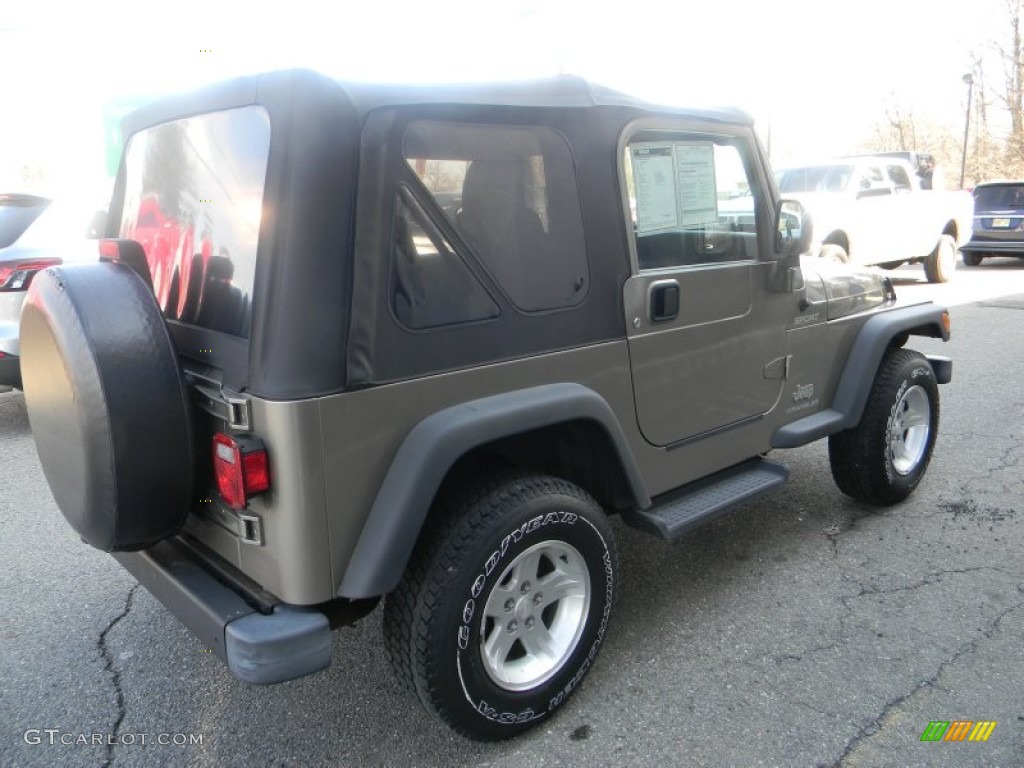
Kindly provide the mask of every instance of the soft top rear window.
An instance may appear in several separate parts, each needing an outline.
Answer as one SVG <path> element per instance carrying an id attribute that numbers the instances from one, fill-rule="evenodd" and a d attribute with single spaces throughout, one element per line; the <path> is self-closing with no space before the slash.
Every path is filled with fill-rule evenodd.
<path id="1" fill-rule="evenodd" d="M 120 236 L 138 241 L 145 250 L 157 299 L 167 319 L 247 338 L 251 320 L 251 303 L 270 139 L 269 115 L 262 106 L 250 106 L 195 116 L 154 126 L 132 135 L 126 150 L 126 179 Z"/>
<path id="2" fill-rule="evenodd" d="M 1017 185 L 1011 184 L 1000 184 L 991 186 L 979 187 L 974 190 L 975 212 L 1005 210 L 1019 210 L 1024 209 L 1024 184 Z"/>
<path id="3" fill-rule="evenodd" d="M 0 248 L 5 248 L 15 243 L 48 205 L 50 201 L 44 198 L 24 195 L 0 195 Z"/>

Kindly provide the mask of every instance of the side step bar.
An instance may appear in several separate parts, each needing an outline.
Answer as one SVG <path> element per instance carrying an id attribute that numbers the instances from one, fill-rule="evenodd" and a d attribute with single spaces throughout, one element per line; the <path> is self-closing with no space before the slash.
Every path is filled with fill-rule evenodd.
<path id="1" fill-rule="evenodd" d="M 782 465 L 762 458 L 755 458 L 694 482 L 667 497 L 656 499 L 654 506 L 647 510 L 636 510 L 623 513 L 624 522 L 636 528 L 673 540 L 704 523 L 716 518 L 735 507 L 748 502 L 783 484 L 788 477 L 788 469 Z"/>

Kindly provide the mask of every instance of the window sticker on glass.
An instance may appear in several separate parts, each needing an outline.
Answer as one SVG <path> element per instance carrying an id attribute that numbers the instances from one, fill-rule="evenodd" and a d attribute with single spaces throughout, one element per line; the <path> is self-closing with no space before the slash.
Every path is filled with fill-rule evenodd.
<path id="1" fill-rule="evenodd" d="M 717 223 L 718 217 L 714 151 L 713 142 L 640 142 L 630 146 L 636 201 L 636 222 L 638 234 L 682 228 L 696 227 Z"/>
<path id="2" fill-rule="evenodd" d="M 690 227 L 717 223 L 718 219 L 714 148 L 712 142 L 680 142 L 674 144 L 677 193 L 679 203 L 681 227 Z"/>
<path id="3" fill-rule="evenodd" d="M 631 146 L 636 199 L 636 224 L 639 233 L 675 228 L 679 225 L 676 192 L 672 145 L 644 143 Z"/>

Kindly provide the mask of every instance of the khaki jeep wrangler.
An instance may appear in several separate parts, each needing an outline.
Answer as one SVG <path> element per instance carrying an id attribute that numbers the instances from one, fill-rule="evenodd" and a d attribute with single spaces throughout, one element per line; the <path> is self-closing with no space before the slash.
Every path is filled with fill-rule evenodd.
<path id="1" fill-rule="evenodd" d="M 42 271 L 31 286 L 21 321 L 24 389 L 39 455 L 56 501 L 73 529 L 89 544 L 109 552 L 246 682 L 275 683 L 314 673 L 331 664 L 332 628 L 366 615 L 383 598 L 384 644 L 398 674 L 422 705 L 460 733 L 479 739 L 509 738 L 552 715 L 579 687 L 609 630 L 619 569 L 609 516 L 670 540 L 782 484 L 788 471 L 766 454 L 827 438 L 832 470 L 841 492 L 876 505 L 897 504 L 912 492 L 926 472 L 939 426 L 938 384 L 950 381 L 952 361 L 904 349 L 911 335 L 949 339 L 948 314 L 933 304 L 898 305 L 890 281 L 872 274 L 811 275 L 800 266 L 812 229 L 799 204 L 781 200 L 749 118 L 740 112 L 664 109 L 567 77 L 532 83 L 409 88 L 343 84 L 309 72 L 282 72 L 240 79 L 153 104 L 130 116 L 100 263 Z"/>

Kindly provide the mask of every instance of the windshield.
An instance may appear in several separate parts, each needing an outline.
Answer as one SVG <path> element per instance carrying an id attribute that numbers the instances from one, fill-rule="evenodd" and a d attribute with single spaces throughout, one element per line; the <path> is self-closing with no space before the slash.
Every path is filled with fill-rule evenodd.
<path id="1" fill-rule="evenodd" d="M 826 166 L 815 166 L 785 170 L 780 175 L 779 186 L 782 193 L 818 192 L 837 192 L 844 191 L 848 186 L 853 175 L 854 168 L 850 165 L 830 165 Z"/>
<path id="2" fill-rule="evenodd" d="M 0 248 L 5 248 L 13 244 L 42 212 L 49 204 L 49 199 L 19 195 L 0 195 Z"/>
<path id="3" fill-rule="evenodd" d="M 1024 209 L 1024 185 L 997 185 L 976 188 L 974 192 L 975 206 L 975 211 L 980 212 L 1002 210 Z"/>

